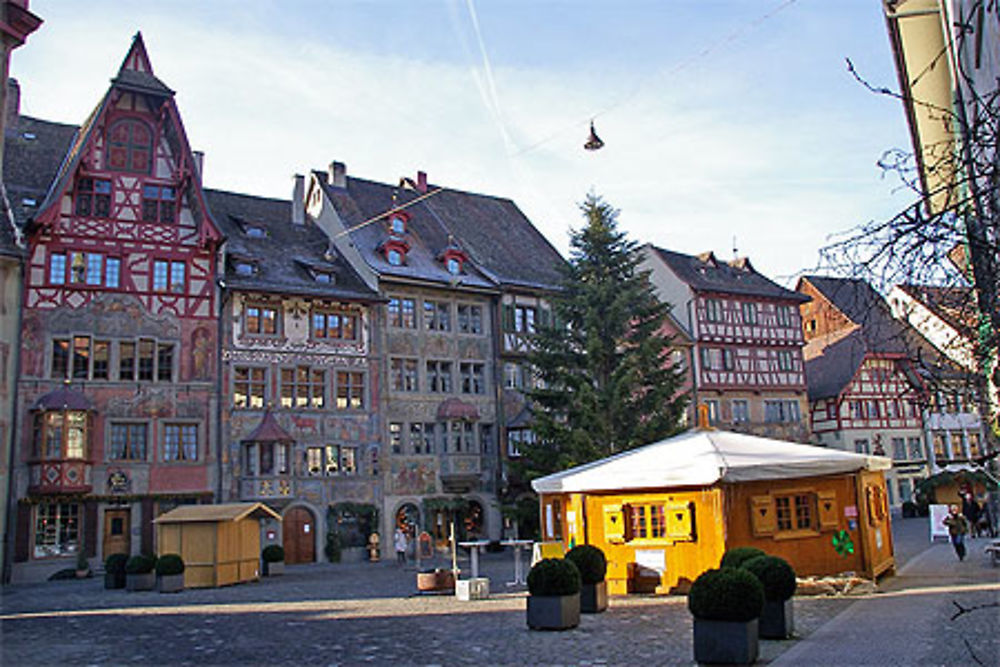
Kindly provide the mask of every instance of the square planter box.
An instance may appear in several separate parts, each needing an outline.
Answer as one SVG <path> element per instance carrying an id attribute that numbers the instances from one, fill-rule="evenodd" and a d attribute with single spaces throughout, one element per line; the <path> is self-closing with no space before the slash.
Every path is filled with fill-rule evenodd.
<path id="1" fill-rule="evenodd" d="M 539 630 L 563 630 L 573 628 L 579 624 L 580 616 L 580 594 L 568 595 L 570 596 L 540 596 L 530 595 L 527 599 L 527 623 L 529 628 Z"/>
<path id="2" fill-rule="evenodd" d="M 154 572 L 143 574 L 126 574 L 126 590 L 131 592 L 138 591 L 153 591 L 156 585 L 156 576 Z"/>
<path id="3" fill-rule="evenodd" d="M 596 584 L 582 584 L 580 594 L 580 609 L 582 613 L 599 613 L 605 611 L 608 606 L 607 582 L 603 581 Z"/>
<path id="4" fill-rule="evenodd" d="M 184 575 L 183 574 L 169 575 L 161 575 L 157 577 L 157 587 L 160 593 L 175 593 L 184 590 Z"/>
<path id="5" fill-rule="evenodd" d="M 417 573 L 417 585 L 418 591 L 427 592 L 437 592 L 455 590 L 455 573 L 450 570 L 440 569 L 441 568 L 430 571 L 420 572 Z"/>
<path id="6" fill-rule="evenodd" d="M 104 585 L 105 589 L 121 589 L 126 587 L 126 575 L 124 572 L 118 573 L 108 573 L 106 572 L 104 576 Z"/>
<path id="7" fill-rule="evenodd" d="M 479 577 L 455 581 L 455 595 L 460 600 L 466 601 L 487 599 L 489 596 L 489 579 L 484 577 Z"/>
<path id="8" fill-rule="evenodd" d="M 792 599 L 784 601 L 766 601 L 762 614 L 759 620 L 759 637 L 769 639 L 786 639 L 792 636 L 794 629 L 794 623 Z"/>
<path id="9" fill-rule="evenodd" d="M 744 622 L 707 620 L 694 618 L 694 660 L 699 663 L 748 664 L 755 662 L 759 654 L 758 619 Z"/>
<path id="10" fill-rule="evenodd" d="M 279 576 L 285 573 L 285 561 L 271 562 L 264 561 L 264 565 L 263 570 L 264 576 Z"/>

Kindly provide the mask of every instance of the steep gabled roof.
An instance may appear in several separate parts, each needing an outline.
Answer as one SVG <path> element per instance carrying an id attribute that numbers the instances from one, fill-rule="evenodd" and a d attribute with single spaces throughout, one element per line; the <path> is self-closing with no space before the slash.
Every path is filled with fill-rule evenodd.
<path id="1" fill-rule="evenodd" d="M 350 238 L 366 262 L 381 275 L 449 284 L 457 283 L 468 287 L 495 288 L 501 285 L 543 289 L 556 289 L 560 279 L 559 266 L 565 262 L 511 200 L 449 189 L 443 189 L 404 210 L 408 215 L 406 239 L 411 245 L 405 266 L 392 266 L 376 251 L 387 238 L 386 222 L 382 220 L 360 227 L 362 223 L 395 207 L 414 201 L 422 193 L 404 188 L 348 176 L 345 187 L 330 187 L 325 173 L 315 172 L 315 178 L 322 186 L 344 224 L 351 228 Z M 449 274 L 439 258 L 451 240 L 456 240 L 469 259 L 463 274 L 457 277 Z M 429 186 L 429 192 L 437 191 L 437 186 Z"/>
<path id="2" fill-rule="evenodd" d="M 922 340 L 905 324 L 893 317 L 888 305 L 879 293 L 875 291 L 867 281 L 855 278 L 844 278 L 821 276 L 804 276 L 799 280 L 807 281 L 829 302 L 860 329 L 859 335 L 866 345 L 869 351 L 885 353 L 914 354 L 926 347 Z"/>
<path id="3" fill-rule="evenodd" d="M 330 240 L 315 224 L 307 220 L 302 225 L 291 222 L 292 201 L 207 189 L 204 193 L 207 204 L 218 226 L 227 237 L 226 255 L 254 262 L 256 270 L 252 275 L 239 275 L 230 261 L 226 267 L 226 283 L 229 288 L 354 300 L 377 300 L 377 295 L 369 289 L 348 263 L 336 253 L 329 254 Z M 333 283 L 319 283 L 310 272 L 309 266 L 332 272 Z M 246 234 L 248 227 L 258 227 L 265 231 L 266 237 L 255 238 Z"/>
<path id="4" fill-rule="evenodd" d="M 901 284 L 896 287 L 915 301 L 924 306 L 945 323 L 964 336 L 972 336 L 977 324 L 976 319 L 976 306 L 974 292 L 968 287 L 946 287 L 923 285 Z"/>
<path id="5" fill-rule="evenodd" d="M 730 264 L 719 260 L 710 252 L 695 256 L 685 254 L 660 248 L 649 244 L 649 249 L 665 263 L 678 278 L 696 291 L 763 297 L 802 303 L 809 301 L 809 297 L 781 286 L 757 272 L 746 258 L 735 260 Z"/>
<path id="6" fill-rule="evenodd" d="M 838 396 L 852 380 L 866 357 L 868 350 L 860 328 L 855 328 L 836 332 L 820 339 L 809 341 L 803 350 L 808 397 L 810 401 Z"/>
<path id="7" fill-rule="evenodd" d="M 15 223 L 20 229 L 33 217 L 47 197 L 48 192 L 79 130 L 77 126 L 46 121 L 25 116 L 19 116 L 6 128 L 3 173 L 3 178 Z"/>

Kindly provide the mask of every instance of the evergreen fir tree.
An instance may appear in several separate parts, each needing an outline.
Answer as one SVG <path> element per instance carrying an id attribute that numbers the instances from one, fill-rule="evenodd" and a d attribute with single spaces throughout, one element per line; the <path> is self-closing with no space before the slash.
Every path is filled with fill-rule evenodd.
<path id="1" fill-rule="evenodd" d="M 592 193 L 580 207 L 587 221 L 583 228 L 571 232 L 571 252 L 560 291 L 552 300 L 554 318 L 551 325 L 538 328 L 530 361 L 541 379 L 541 387 L 529 391 L 538 443 L 522 447 L 522 472 L 528 479 L 579 465 L 661 439 L 677 432 L 688 397 L 677 395 L 683 372 L 667 366 L 672 340 L 661 330 L 670 307 L 657 299 L 647 273 L 639 271 L 638 245 L 617 228 L 618 211 Z"/>

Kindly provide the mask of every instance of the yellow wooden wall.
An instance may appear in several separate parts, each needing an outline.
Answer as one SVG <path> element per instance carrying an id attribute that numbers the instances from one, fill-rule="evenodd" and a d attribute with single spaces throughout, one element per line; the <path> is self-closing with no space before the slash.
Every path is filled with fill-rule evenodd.
<path id="1" fill-rule="evenodd" d="M 202 522 L 188 522 L 158 525 L 158 537 L 159 553 L 179 553 L 185 561 L 185 587 L 190 588 L 223 586 L 258 579 L 260 551 L 259 534 L 259 522 L 255 519 L 245 519 L 240 521 Z"/>

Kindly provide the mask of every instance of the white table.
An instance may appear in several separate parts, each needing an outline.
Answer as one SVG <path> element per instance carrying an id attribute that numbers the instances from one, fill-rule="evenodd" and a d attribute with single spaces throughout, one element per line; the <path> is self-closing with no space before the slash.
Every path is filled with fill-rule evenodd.
<path id="1" fill-rule="evenodd" d="M 526 579 L 522 559 L 522 551 L 526 549 L 531 549 L 533 545 L 533 540 L 505 540 L 500 543 L 505 546 L 511 546 L 514 550 L 514 562 L 515 568 L 513 581 L 507 582 L 507 586 L 522 585 L 526 583 Z"/>
<path id="2" fill-rule="evenodd" d="M 483 548 L 489 544 L 489 540 L 476 540 L 472 541 L 460 542 L 459 545 L 470 549 L 471 565 L 471 578 L 478 578 L 479 574 L 479 557 L 480 549 Z"/>

